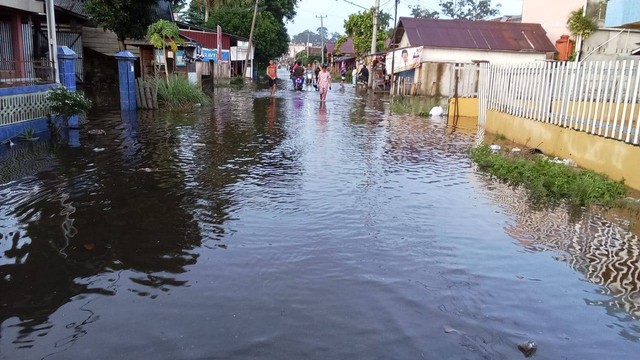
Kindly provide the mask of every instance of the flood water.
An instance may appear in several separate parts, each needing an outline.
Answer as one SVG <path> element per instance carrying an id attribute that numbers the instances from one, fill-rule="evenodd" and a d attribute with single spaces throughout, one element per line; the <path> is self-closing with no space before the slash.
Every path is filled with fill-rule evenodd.
<path id="1" fill-rule="evenodd" d="M 45 141 L 0 150 L 0 359 L 524 359 L 516 345 L 531 339 L 538 344 L 537 359 L 633 359 L 640 353 L 640 243 L 625 219 L 607 220 L 596 212 L 570 213 L 563 208 L 541 209 L 530 207 L 525 192 L 498 183 L 476 170 L 466 152 L 480 140 L 475 129 L 452 129 L 442 120 L 392 113 L 389 99 L 334 85 L 322 110 L 316 92 L 279 91 L 272 99 L 266 90 L 219 90 L 213 107 L 197 108 L 193 113 L 139 112 L 132 117 L 111 108 L 94 109 L 80 133 L 80 147 L 54 146 Z M 90 129 L 104 129 L 107 135 L 89 135 Z"/>

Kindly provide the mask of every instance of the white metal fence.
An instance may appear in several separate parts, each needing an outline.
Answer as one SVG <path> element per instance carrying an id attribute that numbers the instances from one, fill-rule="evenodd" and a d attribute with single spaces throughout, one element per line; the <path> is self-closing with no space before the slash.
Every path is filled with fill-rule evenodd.
<path id="1" fill-rule="evenodd" d="M 484 125 L 487 110 L 494 110 L 533 120 L 545 122 L 634 144 L 639 144 L 640 126 L 639 116 L 640 110 L 639 98 L 640 82 L 640 60 L 589 62 L 579 64 L 562 62 L 547 62 L 523 64 L 482 64 L 479 85 L 480 109 L 479 122 Z"/>

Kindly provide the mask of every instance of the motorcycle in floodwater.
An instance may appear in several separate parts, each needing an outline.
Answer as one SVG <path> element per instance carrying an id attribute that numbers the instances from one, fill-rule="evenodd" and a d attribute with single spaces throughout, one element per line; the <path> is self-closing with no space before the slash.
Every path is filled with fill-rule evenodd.
<path id="1" fill-rule="evenodd" d="M 303 90 L 304 80 L 303 76 L 299 76 L 294 78 L 294 90 L 301 91 Z"/>

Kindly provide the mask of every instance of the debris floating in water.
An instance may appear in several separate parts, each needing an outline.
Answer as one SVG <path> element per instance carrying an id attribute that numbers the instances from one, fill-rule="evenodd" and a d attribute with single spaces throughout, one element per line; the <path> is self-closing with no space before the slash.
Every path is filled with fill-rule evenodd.
<path id="1" fill-rule="evenodd" d="M 105 148 L 97 147 L 92 150 L 95 152 L 101 152 L 105 150 Z"/>
<path id="2" fill-rule="evenodd" d="M 444 111 L 442 107 L 440 106 L 435 106 L 430 110 L 429 115 L 434 116 L 439 116 L 443 115 Z"/>
<path id="3" fill-rule="evenodd" d="M 518 344 L 518 348 L 525 356 L 526 357 L 530 357 L 535 353 L 537 349 L 537 344 L 532 340 L 530 340 L 524 343 Z"/>

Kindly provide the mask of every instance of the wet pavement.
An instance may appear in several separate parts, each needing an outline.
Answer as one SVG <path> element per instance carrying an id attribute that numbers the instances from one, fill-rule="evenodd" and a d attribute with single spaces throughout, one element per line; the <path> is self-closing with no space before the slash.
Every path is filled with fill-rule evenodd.
<path id="1" fill-rule="evenodd" d="M 524 359 L 517 346 L 532 339 L 537 343 L 536 359 L 632 359 L 640 352 L 640 243 L 625 219 L 610 221 L 597 212 L 569 213 L 565 208 L 539 209 L 531 207 L 524 192 L 498 183 L 475 169 L 466 152 L 480 140 L 475 129 L 448 129 L 445 121 L 395 113 L 389 99 L 335 84 L 323 109 L 317 93 L 281 90 L 272 99 L 266 90 L 218 90 L 213 108 L 204 107 L 187 114 L 148 112 L 121 115 L 117 109 L 101 108 L 91 113 L 75 148 L 40 142 L 0 150 L 0 359 Z M 105 135 L 89 135 L 90 129 L 105 129 Z"/>

